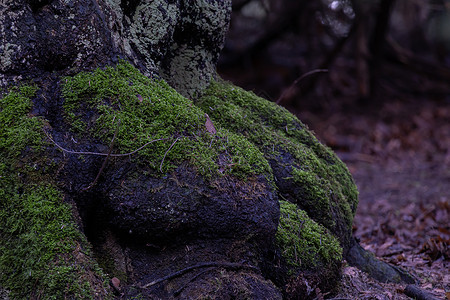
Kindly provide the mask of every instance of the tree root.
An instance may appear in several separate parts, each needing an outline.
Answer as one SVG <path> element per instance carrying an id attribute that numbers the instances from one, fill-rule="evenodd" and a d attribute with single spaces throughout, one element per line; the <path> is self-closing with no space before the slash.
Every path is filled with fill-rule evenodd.
<path id="1" fill-rule="evenodd" d="M 412 284 L 408 285 L 407 285 L 404 291 L 404 294 L 414 299 L 419 300 L 438 300 L 438 299 L 429 293 L 420 289 L 420 288 L 415 285 L 410 285 Z"/>
<path id="2" fill-rule="evenodd" d="M 379 260 L 370 252 L 361 247 L 357 241 L 353 240 L 352 244 L 346 256 L 347 262 L 352 266 L 356 267 L 362 271 L 366 273 L 373 278 L 381 282 L 414 284 L 418 282 L 413 276 L 409 274 L 405 271 L 399 268 Z"/>
<path id="3" fill-rule="evenodd" d="M 250 265 L 246 265 L 238 263 L 220 262 L 205 262 L 190 266 L 153 281 L 142 286 L 139 287 L 144 288 L 148 288 L 161 282 L 175 278 L 180 276 L 192 270 L 202 268 L 206 268 L 213 267 L 229 269 L 235 270 L 238 269 L 248 269 L 260 272 L 258 268 Z"/>
<path id="4" fill-rule="evenodd" d="M 197 278 L 206 273 L 212 270 L 213 270 L 213 268 L 209 268 L 205 270 L 201 272 L 200 272 L 191 278 L 188 282 L 173 293 L 173 296 L 179 296 L 184 289 L 192 282 L 196 280 Z"/>

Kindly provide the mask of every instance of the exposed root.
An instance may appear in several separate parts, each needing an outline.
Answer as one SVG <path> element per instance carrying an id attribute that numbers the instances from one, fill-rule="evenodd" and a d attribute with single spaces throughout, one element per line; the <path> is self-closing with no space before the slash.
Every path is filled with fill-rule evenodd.
<path id="1" fill-rule="evenodd" d="M 229 269 L 235 270 L 238 269 L 248 269 L 260 272 L 258 268 L 250 265 L 246 265 L 238 263 L 220 262 L 206 262 L 202 263 L 187 267 L 178 271 L 153 281 L 142 286 L 139 287 L 144 288 L 148 288 L 161 282 L 175 278 L 180 276 L 192 270 L 202 268 L 208 268 L 213 267 Z"/>
<path id="2" fill-rule="evenodd" d="M 375 279 L 381 282 L 414 284 L 417 280 L 405 271 L 399 268 L 386 263 L 379 260 L 370 252 L 361 247 L 354 239 L 353 244 L 346 255 L 346 259 L 349 264 L 356 267 L 362 271 L 366 272 L 370 276 Z"/>

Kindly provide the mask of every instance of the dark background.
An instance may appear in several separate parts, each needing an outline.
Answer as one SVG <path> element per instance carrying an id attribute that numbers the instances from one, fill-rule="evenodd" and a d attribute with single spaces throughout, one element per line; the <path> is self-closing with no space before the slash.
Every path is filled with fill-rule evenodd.
<path id="1" fill-rule="evenodd" d="M 355 221 L 354 230 L 362 245 L 382 259 L 406 269 L 422 279 L 422 287 L 440 297 L 450 299 L 450 277 L 449 273 L 450 241 L 450 1 L 436 0 L 233 0 L 233 15 L 227 41 L 218 65 L 218 71 L 222 77 L 260 96 L 286 107 L 312 129 L 320 140 L 332 148 L 348 166 L 354 177 L 360 191 L 360 203 Z M 389 299 L 403 298 L 396 288 L 382 288 L 378 290 L 356 275 L 356 271 L 347 271 L 352 285 L 359 284 L 360 290 L 377 295 L 381 293 Z M 354 296 L 362 299 L 360 293 Z"/>

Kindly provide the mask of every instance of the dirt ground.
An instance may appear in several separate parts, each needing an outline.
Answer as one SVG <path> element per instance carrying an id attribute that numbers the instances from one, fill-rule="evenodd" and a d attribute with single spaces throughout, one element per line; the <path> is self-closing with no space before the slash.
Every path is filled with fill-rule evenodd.
<path id="1" fill-rule="evenodd" d="M 354 223 L 354 233 L 364 248 L 371 251 L 380 259 L 406 270 L 420 281 L 419 287 L 439 299 L 450 299 L 450 112 L 450 101 L 407 101 L 393 100 L 374 108 L 343 108 L 313 113 L 306 110 L 297 112 L 298 117 L 313 130 L 321 141 L 332 147 L 347 165 L 353 175 L 360 192 L 360 201 Z M 353 267 L 345 267 L 344 272 L 344 279 L 338 299 L 412 299 L 404 294 L 405 285 L 382 284 L 369 278 L 363 273 Z"/>

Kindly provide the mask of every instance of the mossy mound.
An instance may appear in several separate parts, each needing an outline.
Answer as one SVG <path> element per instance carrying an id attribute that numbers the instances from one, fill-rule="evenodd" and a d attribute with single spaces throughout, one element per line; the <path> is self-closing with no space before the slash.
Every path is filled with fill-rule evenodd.
<path id="1" fill-rule="evenodd" d="M 207 130 L 205 113 L 162 81 L 147 78 L 127 63 L 121 62 L 114 68 L 109 67 L 61 79 L 58 88 L 55 84 L 49 95 L 48 90 L 28 87 L 6 94 L 1 99 L 0 160 L 1 182 L 1 245 L 2 249 L 0 285 L 10 291 L 12 296 L 19 298 L 40 295 L 45 298 L 73 298 L 104 297 L 108 294 L 102 285 L 106 278 L 93 259 L 85 234 L 93 241 L 98 240 L 91 233 L 113 232 L 116 240 L 156 245 L 180 245 L 198 238 L 207 239 L 250 240 L 261 246 L 272 241 L 276 231 L 279 209 L 270 167 L 258 149 L 244 138 L 217 126 L 214 133 Z M 140 263 L 137 258 L 124 278 L 135 278 Z M 172 266 L 159 266 L 160 270 L 170 270 Z M 115 272 L 114 265 L 108 272 Z M 147 296 L 152 291 L 143 291 Z"/>
<path id="2" fill-rule="evenodd" d="M 57 167 L 55 161 L 46 154 L 52 148 L 46 141 L 43 129 L 46 125 L 45 119 L 29 115 L 32 105 L 31 99 L 35 97 L 36 87 L 24 86 L 11 91 L 0 99 L 0 182 L 0 285 L 10 291 L 9 297 L 16 299 L 44 298 L 49 299 L 75 298 L 94 299 L 100 297 L 107 297 L 107 293 L 103 286 L 103 282 L 106 278 L 93 259 L 89 244 L 77 226 L 71 205 L 64 200 L 64 195 L 52 177 Z"/>
<path id="3" fill-rule="evenodd" d="M 294 116 L 285 109 L 275 104 L 231 84 L 221 81 L 213 81 L 210 87 L 196 103 L 200 107 L 207 111 L 213 120 L 222 126 L 233 132 L 244 136 L 260 149 L 271 166 L 281 197 L 296 205 L 307 212 L 309 217 L 327 228 L 338 237 L 343 247 L 347 249 L 350 243 L 352 221 L 356 210 L 358 199 L 358 193 L 353 180 L 347 168 L 331 150 L 319 142 L 307 128 Z"/>
<path id="4" fill-rule="evenodd" d="M 90 73 L 82 73 L 72 78 L 66 78 L 62 90 L 65 99 L 64 106 L 66 121 L 79 145 L 91 146 L 97 145 L 98 156 L 108 152 L 106 147 L 114 141 L 114 152 L 110 156 L 109 167 L 103 170 L 103 178 L 91 192 L 103 200 L 106 208 L 112 213 L 111 221 L 119 230 L 136 235 L 163 239 L 190 234 L 206 236 L 261 234 L 275 233 L 278 214 L 278 204 L 273 192 L 274 186 L 270 167 L 260 151 L 244 138 L 218 126 L 215 133 L 210 133 L 205 125 L 206 119 L 205 113 L 162 81 L 149 79 L 128 64 L 122 62 L 115 68 L 110 67 Z M 81 192 L 91 185 L 87 180 L 78 187 Z M 75 163 L 82 169 L 84 161 L 78 159 Z M 84 207 L 87 197 L 78 201 Z M 73 152 L 88 152 L 82 148 Z M 231 206 L 241 208 L 233 211 Z M 77 146 L 72 142 L 71 149 Z M 95 178 L 91 176 L 90 180 L 94 182 Z"/>
<path id="5" fill-rule="evenodd" d="M 339 277 L 340 261 L 351 245 L 352 237 L 352 223 L 358 200 L 358 191 L 347 168 L 332 151 L 317 140 L 304 124 L 284 108 L 224 81 L 213 81 L 210 86 L 195 103 L 209 113 L 214 122 L 237 134 L 244 136 L 260 150 L 272 168 L 281 204 L 281 209 L 275 254 L 280 252 L 281 256 L 272 266 L 266 266 L 269 277 L 279 286 L 284 286 L 285 297 L 292 298 L 307 294 L 308 284 L 318 286 L 322 289 L 331 289 Z"/>
<path id="6" fill-rule="evenodd" d="M 202 276 L 185 276 L 176 281 L 149 288 L 141 288 L 146 283 L 166 274 L 206 261 L 249 262 L 250 270 L 227 270 L 222 282 L 238 289 L 233 295 L 268 291 L 279 298 L 279 292 L 266 279 L 271 279 L 288 298 L 304 295 L 299 278 L 321 287 L 336 282 L 340 261 L 350 239 L 351 225 L 357 201 L 357 192 L 347 169 L 328 148 L 320 144 L 299 120 L 282 108 L 227 83 L 213 82 L 205 94 L 195 102 L 182 96 L 161 80 L 146 77 L 128 63 L 121 61 L 114 67 L 108 67 L 51 82 L 52 88 L 22 88 L 1 97 L 0 159 L 1 205 L 1 248 L 7 249 L 0 263 L 4 276 L 0 278 L 0 285 L 23 297 L 40 292 L 57 298 L 62 294 L 77 297 L 106 297 L 108 293 L 102 286 L 105 276 L 92 258 L 100 257 L 99 263 L 111 277 L 120 274 L 127 295 L 173 297 L 168 291 L 186 293 L 200 290 L 213 291 L 215 271 L 201 272 Z M 282 255 L 274 262 L 266 256 L 269 248 Z M 251 271 L 258 265 L 264 266 L 262 275 Z M 29 252 L 24 262 L 15 258 Z M 88 242 L 94 245 L 93 255 Z"/>
<path id="7" fill-rule="evenodd" d="M 309 218 L 306 212 L 298 208 L 298 206 L 286 201 L 280 201 L 280 216 L 278 228 L 276 236 L 276 245 L 280 250 L 281 258 L 276 267 L 271 270 L 273 272 L 270 277 L 273 280 L 280 286 L 284 286 L 283 290 L 286 298 L 291 299 L 296 299 L 300 295 L 306 295 L 311 296 L 315 295 L 310 286 L 318 287 L 321 290 L 331 292 L 335 290 L 337 282 L 340 276 L 340 267 L 342 260 L 342 249 L 336 237 L 326 228 Z"/>
<path id="8" fill-rule="evenodd" d="M 279 224 L 276 236 L 276 243 L 283 251 L 282 255 L 286 257 L 286 261 L 290 268 L 292 273 L 295 273 L 295 270 L 300 268 L 313 269 L 321 264 L 326 266 L 341 262 L 342 258 L 342 249 L 338 241 L 327 229 L 313 221 L 307 216 L 306 212 L 298 208 L 296 205 L 286 201 L 281 201 Z"/>
<path id="9" fill-rule="evenodd" d="M 271 178 L 270 167 L 258 149 L 241 136 L 229 132 L 225 129 L 217 127 L 217 133 L 213 135 L 207 131 L 205 113 L 190 101 L 179 94 L 163 81 L 158 79 L 148 79 L 130 65 L 122 61 L 114 68 L 108 67 L 104 70 L 98 69 L 91 73 L 81 73 L 76 76 L 64 79 L 62 93 L 65 100 L 64 107 L 66 121 L 80 144 L 85 144 L 83 138 L 95 138 L 101 143 L 107 145 L 111 142 L 116 132 L 113 157 L 137 154 L 150 168 L 163 174 L 172 170 L 183 161 L 189 161 L 201 175 L 211 178 L 223 175 L 229 175 L 245 178 L 260 174 Z"/>

